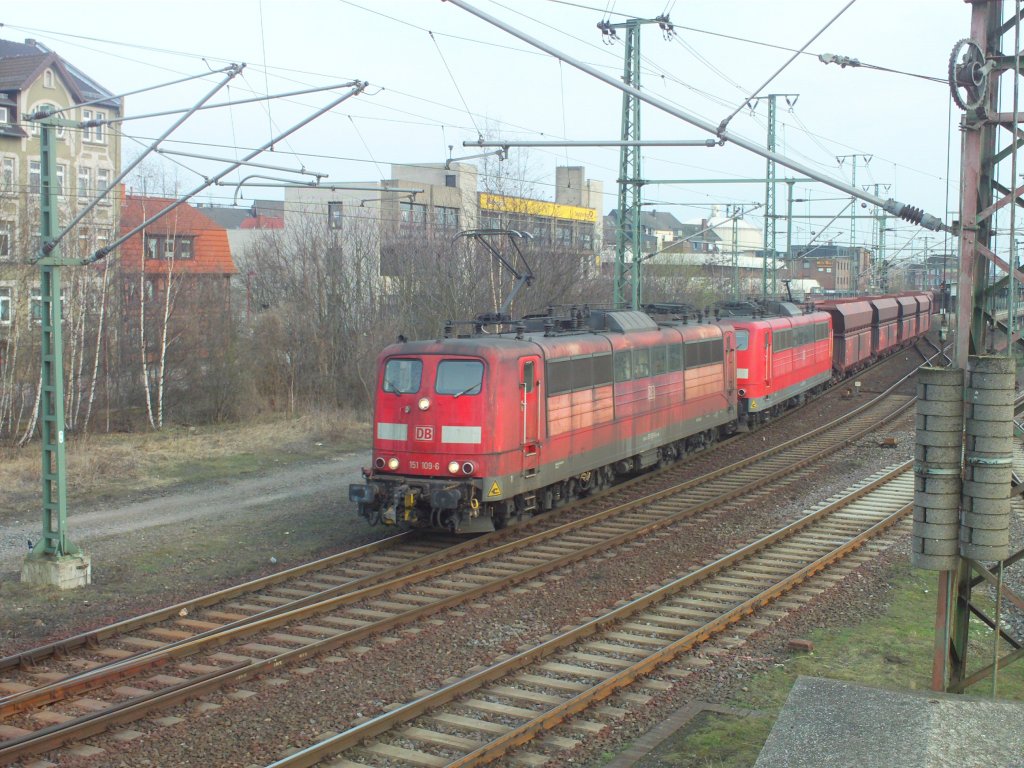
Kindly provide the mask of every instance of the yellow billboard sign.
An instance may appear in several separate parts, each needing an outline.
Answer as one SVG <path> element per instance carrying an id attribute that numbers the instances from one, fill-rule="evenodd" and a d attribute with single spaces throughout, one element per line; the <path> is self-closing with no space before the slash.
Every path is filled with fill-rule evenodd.
<path id="1" fill-rule="evenodd" d="M 596 209 L 554 203 L 545 201 L 484 193 L 480 193 L 479 198 L 480 210 L 493 211 L 555 219 L 559 219 L 592 223 L 596 223 L 598 214 Z"/>

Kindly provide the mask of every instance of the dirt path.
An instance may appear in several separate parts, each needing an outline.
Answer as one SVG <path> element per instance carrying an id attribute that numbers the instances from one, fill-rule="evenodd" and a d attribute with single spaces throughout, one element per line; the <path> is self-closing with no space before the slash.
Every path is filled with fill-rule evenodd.
<path id="1" fill-rule="evenodd" d="M 172 603 L 388 535 L 384 528 L 367 526 L 348 500 L 348 484 L 359 481 L 365 451 L 340 454 L 332 459 L 299 462 L 253 476 L 179 487 L 148 499 L 125 499 L 115 506 L 75 507 L 73 498 L 69 503 L 69 531 L 71 540 L 92 556 L 93 584 L 82 589 L 62 592 L 20 584 L 20 571 L 28 540 L 38 541 L 40 520 L 22 519 L 0 522 L 0 656 L 86 627 Z"/>
<path id="2" fill-rule="evenodd" d="M 136 501 L 126 498 L 122 504 L 89 509 L 75 509 L 69 501 L 69 531 L 71 539 L 86 551 L 98 540 L 115 535 L 121 539 L 147 529 L 180 524 L 199 519 L 224 522 L 243 519 L 255 523 L 284 504 L 302 504 L 306 498 L 328 496 L 347 502 L 349 483 L 360 481 L 359 471 L 366 458 L 362 453 L 350 453 L 333 459 L 299 463 L 255 477 L 225 480 L 162 493 L 157 497 Z M 40 533 L 40 519 L 27 519 L 0 526 L 0 574 L 19 569 L 26 553 L 28 540 L 37 541 Z"/>

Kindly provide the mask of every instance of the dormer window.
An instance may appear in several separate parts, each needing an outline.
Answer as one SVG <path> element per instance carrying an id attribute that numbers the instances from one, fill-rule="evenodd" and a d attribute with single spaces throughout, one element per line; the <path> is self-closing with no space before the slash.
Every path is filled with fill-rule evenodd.
<path id="1" fill-rule="evenodd" d="M 46 88 L 54 88 L 54 81 L 53 70 L 48 69 L 43 72 L 43 86 Z"/>

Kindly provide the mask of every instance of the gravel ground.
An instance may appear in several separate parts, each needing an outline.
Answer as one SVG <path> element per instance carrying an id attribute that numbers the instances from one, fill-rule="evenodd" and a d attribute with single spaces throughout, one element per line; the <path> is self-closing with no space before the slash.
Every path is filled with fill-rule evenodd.
<path id="1" fill-rule="evenodd" d="M 910 415 L 881 433 L 898 438 L 896 449 L 879 449 L 877 436 L 864 438 L 833 457 L 805 483 L 778 490 L 769 503 L 724 516 L 712 529 L 681 525 L 638 546 L 623 547 L 611 557 L 589 562 L 397 633 L 368 640 L 364 647 L 340 649 L 335 656 L 245 684 L 249 697 L 227 691 L 162 713 L 186 719 L 162 728 L 145 721 L 129 726 L 147 735 L 91 761 L 61 760 L 62 764 L 106 766 L 232 766 L 270 763 L 289 747 L 300 747 L 407 698 L 412 690 L 436 688 L 446 679 L 585 617 L 604 612 L 618 600 L 680 574 L 759 535 L 864 476 L 913 456 L 913 423 Z M 15 584 L 23 528 L 2 529 L 0 603 L 5 651 L 32 646 L 116 618 L 181 600 L 271 569 L 267 553 L 278 553 L 276 569 L 378 537 L 385 529 L 367 529 L 343 498 L 365 457 L 353 455 L 299 467 L 259 479 L 187 491 L 117 508 L 77 513 L 72 523 L 75 540 L 87 547 L 96 562 L 93 588 L 60 595 Z M 731 659 L 699 674 L 700 689 L 687 684 L 686 698 L 712 698 L 772 659 L 774 629 L 756 660 Z M 872 565 L 852 596 L 828 598 L 819 620 L 825 624 L 860 614 L 887 585 L 871 583 Z M 678 697 L 664 696 L 649 717 L 627 724 L 620 736 L 592 740 L 598 752 L 640 732 L 678 705 Z M 834 397 L 813 402 L 800 416 L 801 425 L 840 414 L 858 399 Z M 787 430 L 770 428 L 752 435 L 754 444 L 781 442 Z M 862 399 L 893 373 L 875 372 L 862 377 Z M 799 629 L 779 629 L 778 647 Z M 901 363 L 911 367 L 920 361 L 908 353 Z M 208 507 L 204 491 L 213 492 L 216 500 Z M 224 547 L 215 546 L 214 533 L 223 535 Z M 139 557 L 123 557 L 126 547 Z M 102 736 L 94 743 L 111 748 Z"/>

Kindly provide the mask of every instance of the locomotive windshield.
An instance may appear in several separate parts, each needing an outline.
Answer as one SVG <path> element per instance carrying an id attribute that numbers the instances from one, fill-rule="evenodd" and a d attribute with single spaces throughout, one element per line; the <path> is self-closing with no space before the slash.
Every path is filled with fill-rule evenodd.
<path id="1" fill-rule="evenodd" d="M 483 362 L 471 360 L 442 360 L 438 366 L 435 387 L 437 394 L 449 394 L 455 396 L 480 394 L 483 375 Z"/>
<path id="2" fill-rule="evenodd" d="M 394 358 L 388 360 L 385 368 L 382 387 L 383 391 L 399 394 L 416 393 L 420 387 L 422 369 L 422 361 L 414 359 L 400 359 Z"/>

